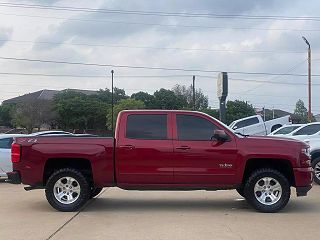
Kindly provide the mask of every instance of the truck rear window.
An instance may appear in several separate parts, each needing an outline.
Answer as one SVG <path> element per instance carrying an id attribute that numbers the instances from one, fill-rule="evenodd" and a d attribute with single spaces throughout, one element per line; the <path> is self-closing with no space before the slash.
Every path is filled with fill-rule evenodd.
<path id="1" fill-rule="evenodd" d="M 126 136 L 127 138 L 136 139 L 151 139 L 158 140 L 167 139 L 167 115 L 165 114 L 132 114 L 127 117 Z"/>

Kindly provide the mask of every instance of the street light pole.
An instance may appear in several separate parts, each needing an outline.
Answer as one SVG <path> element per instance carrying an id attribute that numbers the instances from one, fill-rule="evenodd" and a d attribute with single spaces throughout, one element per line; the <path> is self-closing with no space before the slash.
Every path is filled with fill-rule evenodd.
<path id="1" fill-rule="evenodd" d="M 311 110 L 311 48 L 310 44 L 307 39 L 303 36 L 302 37 L 302 38 L 308 46 L 308 121 L 310 122 L 312 121 Z"/>
<path id="2" fill-rule="evenodd" d="M 195 91 L 195 76 L 193 76 L 193 82 L 192 86 L 193 96 L 193 109 L 195 112 L 196 108 L 196 104 Z"/>
<path id="3" fill-rule="evenodd" d="M 111 70 L 111 124 L 112 138 L 114 135 L 114 119 L 113 121 L 114 117 L 114 70 Z"/>

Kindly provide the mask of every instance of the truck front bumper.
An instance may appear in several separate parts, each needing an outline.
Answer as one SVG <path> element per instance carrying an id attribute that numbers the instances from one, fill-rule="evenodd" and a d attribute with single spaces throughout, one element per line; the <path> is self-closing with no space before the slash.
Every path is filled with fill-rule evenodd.
<path id="1" fill-rule="evenodd" d="M 308 167 L 310 168 L 294 168 L 295 184 L 297 195 L 298 196 L 306 196 L 308 192 L 312 187 L 313 177 L 313 171 L 312 167 Z"/>
<path id="2" fill-rule="evenodd" d="M 298 197 L 303 196 L 307 196 L 308 191 L 312 188 L 312 185 L 305 187 L 296 187 L 296 192 Z"/>
<path id="3" fill-rule="evenodd" d="M 12 171 L 14 172 L 9 172 L 7 173 L 8 179 L 7 178 L 6 182 L 14 184 L 21 184 L 21 177 L 19 172 L 17 171 Z"/>

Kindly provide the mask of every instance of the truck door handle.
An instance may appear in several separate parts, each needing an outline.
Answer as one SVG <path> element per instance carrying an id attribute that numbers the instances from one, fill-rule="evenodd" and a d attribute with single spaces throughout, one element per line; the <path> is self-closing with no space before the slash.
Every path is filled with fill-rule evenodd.
<path id="1" fill-rule="evenodd" d="M 130 150 L 134 149 L 136 147 L 132 145 L 121 145 L 123 146 L 119 146 L 119 148 Z"/>
<path id="2" fill-rule="evenodd" d="M 181 147 L 176 147 L 176 149 L 181 150 L 188 150 L 192 148 L 188 146 L 179 146 Z"/>

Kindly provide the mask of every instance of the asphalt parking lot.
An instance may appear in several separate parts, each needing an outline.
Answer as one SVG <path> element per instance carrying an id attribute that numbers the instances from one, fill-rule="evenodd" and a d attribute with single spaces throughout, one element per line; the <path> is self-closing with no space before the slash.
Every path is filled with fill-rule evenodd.
<path id="1" fill-rule="evenodd" d="M 58 212 L 51 208 L 45 198 L 43 190 L 36 190 L 28 192 L 24 191 L 22 185 L 11 185 L 0 181 L 0 197 L 1 201 L 0 216 L 0 235 L 1 239 L 131 239 L 212 239 L 303 239 L 319 239 L 318 231 L 320 222 L 320 186 L 315 185 L 307 197 L 297 198 L 293 189 L 291 200 L 287 207 L 280 213 L 272 214 L 257 213 L 249 207 L 245 200 L 239 197 L 236 191 L 224 191 L 210 192 L 202 191 L 180 192 L 171 191 L 165 192 L 150 192 L 126 191 L 115 188 L 107 188 L 97 198 L 90 201 L 80 213 L 66 213 Z"/>

